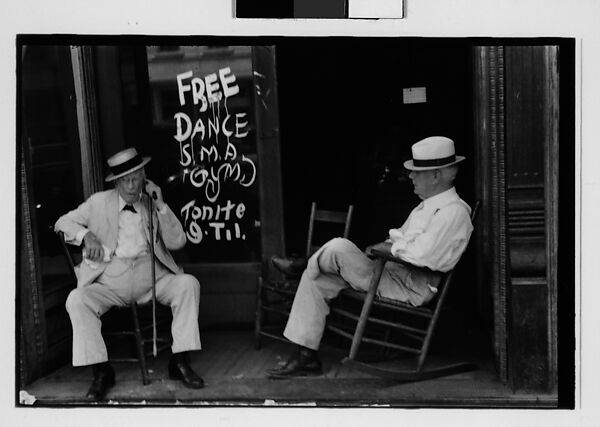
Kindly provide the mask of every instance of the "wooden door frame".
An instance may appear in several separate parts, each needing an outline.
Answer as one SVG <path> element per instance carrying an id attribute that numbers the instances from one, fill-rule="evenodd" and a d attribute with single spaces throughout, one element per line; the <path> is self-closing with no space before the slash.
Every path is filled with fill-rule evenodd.
<path id="1" fill-rule="evenodd" d="M 100 117 L 97 99 L 97 86 L 93 47 L 87 46 L 70 46 L 76 102 L 77 120 L 80 142 L 83 190 L 84 200 L 96 192 L 102 190 L 103 184 L 102 152 L 99 121 Z"/>
<path id="2" fill-rule="evenodd" d="M 262 256 L 262 270 L 273 273 L 271 264 L 267 262 L 272 254 L 285 254 L 284 226 L 283 221 L 283 200 L 281 166 L 279 123 L 277 81 L 276 58 L 275 46 L 252 46 L 252 63 L 254 83 L 254 102 L 256 118 L 257 152 L 259 163 L 259 182 Z"/>
<path id="3" fill-rule="evenodd" d="M 16 323 L 19 327 L 17 338 L 17 354 L 15 360 L 19 360 L 19 381 L 21 386 L 47 373 L 65 362 L 63 354 L 71 351 L 70 337 L 54 343 L 47 335 L 48 328 L 47 321 L 48 312 L 57 306 L 55 297 L 48 296 L 60 294 L 63 289 L 55 289 L 50 293 L 43 287 L 41 269 L 41 259 L 34 201 L 32 154 L 30 147 L 27 118 L 23 107 L 24 95 L 23 81 L 25 54 L 27 47 L 35 44 L 23 44 L 19 44 L 22 50 L 21 61 L 17 66 L 17 106 L 18 131 L 17 136 L 17 163 L 20 167 L 17 173 L 17 207 L 20 211 L 16 218 L 17 226 L 17 261 L 20 271 L 16 278 Z M 61 105 L 65 112 L 66 137 L 69 142 L 71 160 L 75 159 L 79 161 L 80 152 L 76 100 L 77 95 L 74 85 L 74 72 L 70 47 L 63 45 L 55 45 L 53 54 L 56 55 L 58 84 L 60 89 Z M 82 181 L 72 183 L 78 193 L 83 192 Z M 74 174 L 86 173 L 77 163 L 74 167 Z M 67 290 L 74 284 L 70 283 L 64 284 Z"/>
<path id="4" fill-rule="evenodd" d="M 509 379 L 510 317 L 511 313 L 510 288 L 511 278 L 508 227 L 508 211 L 506 189 L 506 148 L 505 79 L 505 46 L 473 46 L 474 68 L 474 113 L 476 197 L 482 200 L 482 220 L 476 232 L 478 249 L 477 270 L 478 282 L 482 288 L 490 283 L 493 308 L 493 342 L 497 369 L 500 379 L 506 383 Z M 559 135 L 559 46 L 542 46 L 544 62 L 542 80 L 544 96 L 542 100 L 544 129 L 543 141 L 544 147 L 544 171 L 545 238 L 547 302 L 548 315 L 547 328 L 548 352 L 546 356 L 548 363 L 547 382 L 549 391 L 556 390 L 558 366 L 557 299 L 558 243 Z"/>
<path id="5" fill-rule="evenodd" d="M 549 387 L 552 391 L 557 388 L 558 358 L 558 334 L 557 330 L 558 320 L 557 310 L 558 302 L 558 246 L 559 227 L 558 223 L 559 215 L 559 145 L 560 101 L 559 96 L 560 92 L 559 75 L 559 46 L 546 46 L 544 57 L 545 63 L 543 80 L 545 85 L 544 114 L 544 128 L 547 133 L 544 135 L 545 151 L 544 166 L 546 171 L 545 178 L 545 202 L 546 220 L 545 227 L 547 263 L 546 268 L 546 275 L 548 291 L 549 325 L 548 331 L 549 347 Z"/>

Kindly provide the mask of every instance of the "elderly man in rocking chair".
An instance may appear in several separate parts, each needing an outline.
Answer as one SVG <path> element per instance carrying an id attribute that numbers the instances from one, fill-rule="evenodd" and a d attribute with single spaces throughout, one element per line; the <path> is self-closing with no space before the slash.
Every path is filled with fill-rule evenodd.
<path id="1" fill-rule="evenodd" d="M 185 234 L 178 219 L 163 200 L 161 189 L 145 177 L 144 166 L 150 161 L 149 157 L 140 157 L 134 148 L 128 148 L 109 158 L 108 162 L 111 172 L 105 181 L 115 183 L 115 188 L 94 194 L 78 207 L 59 218 L 54 229 L 63 232 L 67 243 L 78 245 L 84 244 L 84 260 L 78 267 L 77 287 L 68 296 L 66 305 L 73 327 L 73 366 L 92 366 L 94 378 L 86 397 L 92 400 L 102 399 L 107 391 L 115 382 L 115 373 L 108 361 L 107 350 L 101 334 L 101 315 L 113 306 L 123 306 L 132 301 L 147 302 L 152 298 L 152 286 L 155 279 L 155 296 L 160 303 L 170 306 L 173 314 L 172 329 L 172 356 L 168 365 L 169 377 L 180 380 L 189 388 L 202 388 L 205 382 L 189 366 L 188 353 L 201 348 L 198 323 L 200 286 L 196 277 L 184 273 L 175 263 L 168 249 L 181 249 L 186 242 Z M 154 245 L 150 245 L 149 220 L 154 224 Z M 153 197 L 153 212 L 148 211 L 148 193 Z M 152 277 L 152 264 L 155 259 L 155 278 Z M 154 246 L 154 257 L 149 251 Z"/>
<path id="2" fill-rule="evenodd" d="M 466 158 L 455 155 L 453 140 L 443 137 L 429 137 L 412 145 L 412 159 L 404 163 L 414 186 L 414 191 L 422 200 L 399 229 L 390 229 L 389 240 L 391 254 L 415 266 L 426 267 L 433 271 L 447 272 L 454 267 L 466 247 L 473 229 L 470 219 L 470 208 L 456 193 L 453 183 L 458 171 L 457 164 Z M 367 291 L 375 266 L 374 261 L 347 239 L 335 238 L 324 245 L 309 259 L 300 281 L 283 335 L 297 345 L 297 351 L 286 364 L 268 370 L 268 377 L 277 379 L 322 374 L 322 367 L 318 354 L 318 350 L 329 311 L 329 301 L 334 298 L 346 287 Z M 387 263 L 378 287 L 378 295 L 419 306 L 431 301 L 437 290 L 439 275 L 424 269 L 413 269 L 400 263 Z M 288 268 L 292 271 L 296 267 L 290 264 Z"/>

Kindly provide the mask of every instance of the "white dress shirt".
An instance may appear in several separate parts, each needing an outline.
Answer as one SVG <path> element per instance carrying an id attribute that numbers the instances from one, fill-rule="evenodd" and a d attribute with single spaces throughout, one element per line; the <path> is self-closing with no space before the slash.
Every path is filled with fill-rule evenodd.
<path id="1" fill-rule="evenodd" d="M 473 229 L 470 219 L 470 208 L 458 195 L 453 187 L 446 191 L 426 199 L 413 210 L 401 228 L 389 230 L 389 240 L 392 244 L 391 254 L 414 265 L 427 267 L 435 271 L 446 272 L 453 268 L 464 251 Z"/>
<path id="2" fill-rule="evenodd" d="M 148 244 L 143 227 L 141 212 L 144 208 L 139 200 L 131 205 L 136 211 L 135 213 L 128 210 L 122 210 L 128 204 L 119 196 L 119 212 L 117 246 L 115 250 L 115 256 L 122 258 L 131 258 L 136 257 L 148 251 Z"/>

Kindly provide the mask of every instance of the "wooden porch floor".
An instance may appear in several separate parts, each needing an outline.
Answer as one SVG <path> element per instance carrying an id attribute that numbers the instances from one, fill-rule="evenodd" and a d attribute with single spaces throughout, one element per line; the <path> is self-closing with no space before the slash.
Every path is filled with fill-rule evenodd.
<path id="1" fill-rule="evenodd" d="M 478 370 L 437 379 L 408 383 L 401 383 L 372 376 L 340 363 L 342 353 L 330 346 L 323 346 L 321 353 L 325 371 L 323 376 L 284 380 L 271 380 L 266 377 L 266 369 L 286 360 L 294 348 L 289 344 L 265 339 L 261 350 L 254 350 L 252 331 L 213 331 L 202 333 L 203 351 L 194 354 L 192 366 L 205 379 L 206 387 L 200 390 L 186 389 L 180 382 L 168 379 L 166 367 L 169 355 L 169 350 L 149 360 L 151 384 L 143 386 L 138 364 L 128 363 L 114 364 L 118 382 L 108 393 L 105 401 L 93 405 L 224 406 L 267 406 L 286 405 L 309 406 L 346 406 L 377 405 L 401 407 L 556 407 L 556 396 L 524 393 L 515 393 L 497 379 L 489 357 L 471 355 L 469 360 L 478 364 Z M 91 381 L 91 370 L 87 368 L 74 368 L 69 365 L 27 386 L 25 391 L 34 397 L 36 406 L 74 406 L 91 405 L 84 398 Z"/>

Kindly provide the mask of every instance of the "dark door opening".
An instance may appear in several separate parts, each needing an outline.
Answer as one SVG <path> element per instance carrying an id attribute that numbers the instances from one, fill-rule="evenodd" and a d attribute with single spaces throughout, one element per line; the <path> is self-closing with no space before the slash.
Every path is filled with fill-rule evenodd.
<path id="1" fill-rule="evenodd" d="M 277 51 L 278 68 L 285 234 L 288 253 L 303 253 L 310 205 L 313 200 L 322 206 L 339 210 L 352 203 L 356 210 L 349 238 L 362 248 L 386 238 L 389 229 L 400 226 L 414 207 L 420 202 L 402 165 L 411 155 L 410 146 L 426 136 L 443 135 L 455 140 L 457 152 L 467 157 L 456 181 L 457 191 L 468 204 L 474 204 L 474 159 L 472 87 L 473 83 L 470 43 L 458 40 L 384 39 L 322 39 L 291 40 L 280 44 Z M 490 341 L 489 330 L 492 318 L 481 319 L 478 297 L 481 290 L 474 273 L 474 252 L 471 248 L 459 265 L 455 283 L 449 295 L 450 309 L 444 314 L 436 341 L 440 347 L 468 345 L 487 353 Z"/>

